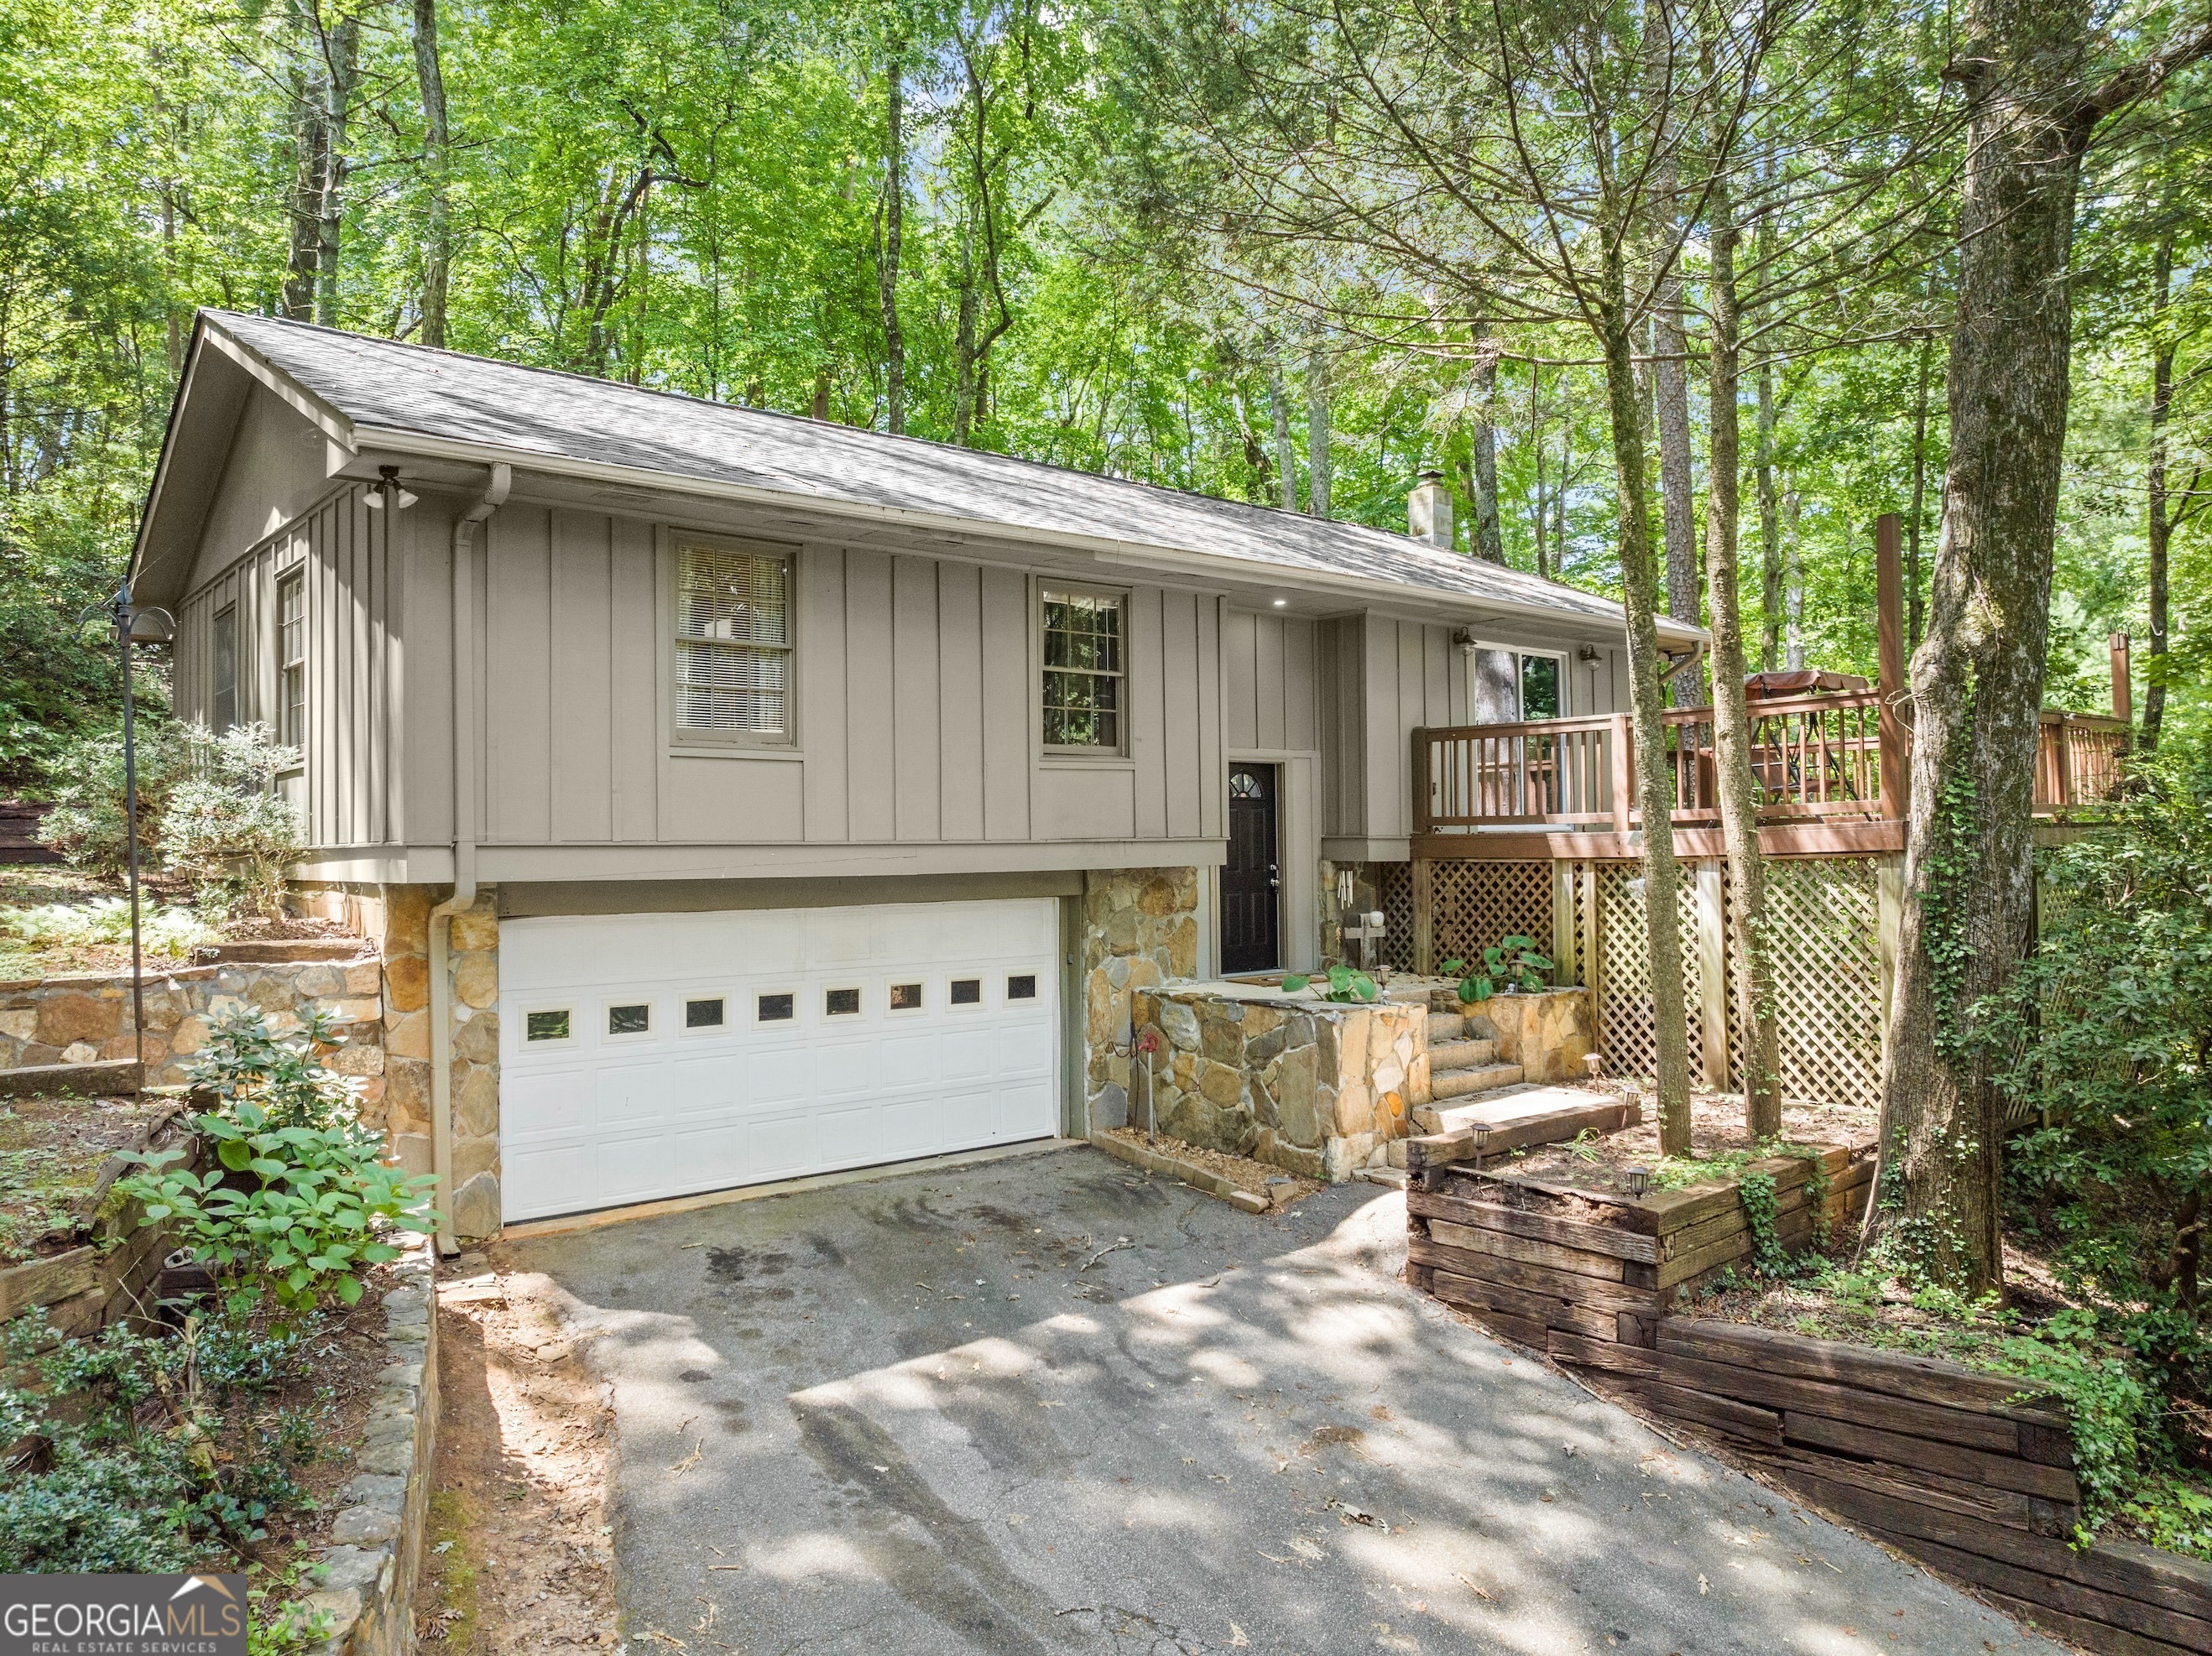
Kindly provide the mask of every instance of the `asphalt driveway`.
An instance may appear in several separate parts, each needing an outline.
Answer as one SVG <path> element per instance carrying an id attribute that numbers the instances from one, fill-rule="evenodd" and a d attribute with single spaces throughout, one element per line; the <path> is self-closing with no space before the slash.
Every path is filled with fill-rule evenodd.
<path id="1" fill-rule="evenodd" d="M 613 1395 L 618 1423 L 617 1577 L 630 1651 L 776 1653 L 1339 1652 L 1958 1653 L 2056 1651 L 2003 1617 L 1701 1456 L 1679 1452 L 1626 1415 L 1395 1283 L 1402 1256 L 1403 1199 L 1362 1184 L 1322 1192 L 1285 1216 L 1256 1219 L 1082 1147 L 741 1203 L 509 1245 L 506 1265 L 553 1277 Z"/>

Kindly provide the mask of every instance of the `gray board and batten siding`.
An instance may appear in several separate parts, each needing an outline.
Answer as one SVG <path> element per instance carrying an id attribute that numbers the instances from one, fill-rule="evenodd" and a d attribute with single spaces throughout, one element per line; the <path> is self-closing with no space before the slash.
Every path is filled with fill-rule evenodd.
<path id="1" fill-rule="evenodd" d="M 1222 861 L 1229 759 L 1272 753 L 1310 755 L 1317 780 L 1312 825 L 1325 857 L 1404 857 L 1413 729 L 1469 719 L 1468 661 L 1452 635 L 1558 652 L 1569 662 L 1566 712 L 1621 706 L 1617 609 L 1602 600 L 1376 531 L 1018 462 L 257 318 L 204 318 L 258 341 L 274 390 L 198 340 L 163 472 L 177 505 L 151 513 L 141 541 L 142 597 L 178 609 L 177 707 L 188 718 L 213 716 L 216 618 L 235 617 L 236 717 L 277 722 L 276 582 L 301 571 L 307 616 L 306 767 L 285 784 L 309 813 L 307 878 L 432 883 L 453 877 L 452 537 L 485 468 L 375 449 L 345 421 L 458 421 L 462 402 L 484 413 L 480 439 L 572 446 L 584 409 L 665 417 L 655 451 L 697 473 L 750 464 L 781 503 L 670 491 L 602 507 L 517 448 L 513 494 L 475 536 L 472 716 L 480 877 L 502 882 L 940 877 Z M 783 550 L 793 559 L 793 727 L 789 743 L 694 743 L 672 730 L 673 537 L 714 534 Z M 1040 727 L 1041 588 L 1066 584 L 1126 597 L 1127 653 L 1124 750 L 1096 755 L 1047 751 Z M 1215 555 L 1120 557 L 1073 543 L 1113 517 L 1129 537 L 1216 537 Z M 369 511 L 362 471 L 398 454 L 416 502 L 401 512 Z M 916 522 L 839 515 L 847 497 L 892 497 Z M 967 501 L 975 534 L 915 527 Z M 460 395 L 464 389 L 542 403 L 511 408 Z M 398 382 L 427 362 L 431 391 Z M 1575 652 L 1595 645 L 1598 670 L 1585 673 Z"/>

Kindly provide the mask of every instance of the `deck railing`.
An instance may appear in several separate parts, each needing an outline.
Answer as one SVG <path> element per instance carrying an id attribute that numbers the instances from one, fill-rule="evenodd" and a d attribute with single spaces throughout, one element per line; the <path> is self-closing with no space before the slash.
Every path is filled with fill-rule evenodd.
<path id="1" fill-rule="evenodd" d="M 1607 826 L 1624 833 L 1639 826 L 1630 719 L 1626 713 L 1516 723 L 1420 729 L 1413 733 L 1415 832 L 1425 834 L 1502 828 Z M 1775 823 L 1825 819 L 1896 820 L 1903 804 L 1883 798 L 1880 695 L 1872 689 L 1761 700 L 1752 704 L 1752 762 L 1760 821 Z M 2034 806 L 2042 815 L 2108 799 L 2118 783 L 2130 725 L 2119 719 L 2046 710 L 2040 720 Z M 1673 822 L 1686 827 L 1718 823 L 1717 767 L 1710 707 L 1669 709 L 1664 716 L 1664 739 L 1673 783 Z"/>

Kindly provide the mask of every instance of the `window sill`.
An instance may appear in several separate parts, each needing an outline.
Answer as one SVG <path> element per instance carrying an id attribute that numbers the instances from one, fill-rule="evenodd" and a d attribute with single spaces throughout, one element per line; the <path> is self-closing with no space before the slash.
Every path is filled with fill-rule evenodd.
<path id="1" fill-rule="evenodd" d="M 1133 770 L 1138 767 L 1133 758 L 1126 755 L 1110 754 L 1087 755 L 1072 751 L 1048 750 L 1040 755 L 1039 762 L 1042 767 L 1048 769 L 1091 770 Z"/>
<path id="2" fill-rule="evenodd" d="M 667 749 L 667 757 L 717 760 L 762 760 L 798 761 L 805 758 L 803 749 L 787 745 L 750 745 L 740 743 L 672 743 Z"/>

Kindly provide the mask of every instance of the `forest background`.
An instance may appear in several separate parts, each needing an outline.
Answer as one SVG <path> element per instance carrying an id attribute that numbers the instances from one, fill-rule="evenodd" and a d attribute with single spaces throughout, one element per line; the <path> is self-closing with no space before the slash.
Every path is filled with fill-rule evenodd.
<path id="1" fill-rule="evenodd" d="M 1452 482 L 1462 549 L 1618 595 L 1614 475 L 1603 369 L 1573 316 L 1450 316 L 1399 262 L 1382 277 L 1338 235 L 1269 236 L 1207 115 L 1253 102 L 1255 54 L 1210 88 L 1209 39 L 1249 41 L 1287 14 L 1146 0 L 914 0 L 787 9 L 744 0 L 18 0 L 0 12 L 0 778 L 30 786 L 64 738 L 112 703 L 110 664 L 76 619 L 121 573 L 198 305 L 259 311 L 1403 530 L 1407 488 L 1425 465 Z M 1917 627 L 1941 513 L 1958 168 L 1948 10 L 1920 0 L 1875 11 L 1849 1 L 1806 10 L 1762 70 L 1766 168 L 1796 183 L 1745 213 L 1744 603 L 1752 666 L 1812 665 L 1873 674 L 1875 516 L 1905 514 Z M 2197 725 L 2212 564 L 2191 523 L 2207 433 L 2203 84 L 2186 77 L 2088 165 L 2075 248 L 2074 395 L 2058 531 L 2047 704 L 2103 709 L 2108 631 L 2135 634 L 2140 668 L 2172 686 L 2168 724 Z M 1705 398 L 1687 396 L 1689 488 L 1662 454 L 1669 363 L 1701 383 L 1705 244 L 1684 209 L 1675 346 L 1663 304 L 1641 325 L 1656 512 L 1694 525 L 1707 494 Z M 2172 540 L 2171 655 L 2147 663 L 2154 513 Z M 1821 59 L 1822 108 L 1789 106 L 1809 57 Z M 1320 9 L 1292 22 L 1357 37 L 1359 16 Z M 1670 608 L 1698 610 L 1702 583 L 1677 571 Z M 1841 39 L 1857 57 L 1849 74 L 1830 74 Z"/>

